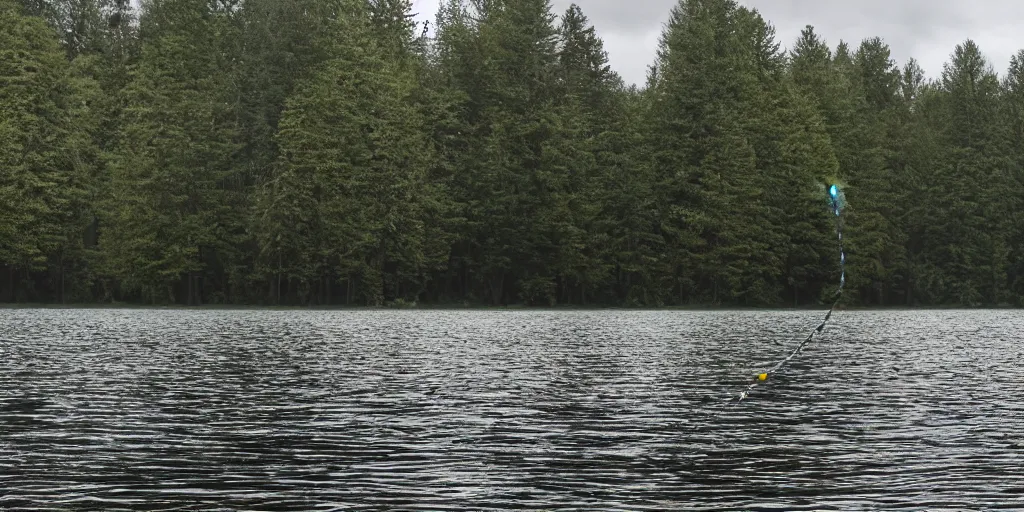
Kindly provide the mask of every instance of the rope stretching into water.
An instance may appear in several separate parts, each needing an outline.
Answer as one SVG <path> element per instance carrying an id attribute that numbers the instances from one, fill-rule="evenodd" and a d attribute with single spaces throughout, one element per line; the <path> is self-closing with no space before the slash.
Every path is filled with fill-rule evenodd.
<path id="1" fill-rule="evenodd" d="M 843 225 L 841 213 L 845 199 L 842 193 L 836 185 L 832 185 L 829 190 L 829 204 L 836 218 L 836 230 L 839 244 L 840 260 L 840 270 L 841 274 L 840 283 L 833 302 L 824 319 L 789 355 L 767 371 L 758 375 L 737 397 L 737 402 L 744 400 L 754 388 L 764 381 L 797 355 L 816 335 L 821 333 L 842 296 L 842 292 L 845 284 L 845 254 L 843 246 Z"/>

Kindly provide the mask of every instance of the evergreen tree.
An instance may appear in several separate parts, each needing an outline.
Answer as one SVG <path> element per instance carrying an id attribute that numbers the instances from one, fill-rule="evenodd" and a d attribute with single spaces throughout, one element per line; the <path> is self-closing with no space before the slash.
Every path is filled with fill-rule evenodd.
<path id="1" fill-rule="evenodd" d="M 573 3 L 562 16 L 558 37 L 558 72 L 560 85 L 556 102 L 561 122 L 561 152 L 573 164 L 567 167 L 567 189 L 565 197 L 571 222 L 559 256 L 562 287 L 561 300 L 588 303 L 588 297 L 600 293 L 611 285 L 613 268 L 608 229 L 613 228 L 616 218 L 602 218 L 602 204 L 613 199 L 606 195 L 606 186 L 614 186 L 604 180 L 629 169 L 621 166 L 622 162 L 600 162 L 597 153 L 601 134 L 607 140 L 618 136 L 608 132 L 626 129 L 614 116 L 627 115 L 620 100 L 621 80 L 610 68 L 603 44 L 581 9 Z M 611 169 L 601 168 L 610 165 Z"/>
<path id="2" fill-rule="evenodd" d="M 859 288 L 862 301 L 872 304 L 885 305 L 896 283 L 900 280 L 905 261 L 903 233 L 894 222 L 897 218 L 893 207 L 902 203 L 902 190 L 885 186 L 895 180 L 889 144 L 892 140 L 900 82 L 900 72 L 890 55 L 889 47 L 877 37 L 864 40 L 853 57 L 853 63 L 846 71 L 851 82 L 855 108 L 852 116 L 853 126 L 842 138 L 846 160 L 840 160 L 841 171 L 850 186 L 848 192 L 849 202 L 858 205 L 850 210 L 848 247 L 851 288 Z"/>
<path id="3" fill-rule="evenodd" d="M 366 18 L 357 5 L 349 5 L 349 15 L 338 22 L 346 24 L 333 57 L 313 78 L 299 85 L 282 118 L 279 140 L 282 149 L 281 170 L 268 191 L 262 211 L 271 228 L 264 237 L 264 245 L 279 265 L 278 270 L 296 283 L 300 301 L 307 302 L 313 285 L 338 280 L 359 288 L 364 303 L 378 306 L 386 300 L 415 300 L 423 290 L 426 276 L 443 262 L 442 234 L 437 232 L 440 211 L 436 188 L 428 179 L 431 155 L 414 97 L 415 79 L 372 34 Z"/>
<path id="4" fill-rule="evenodd" d="M 611 120 L 604 131 L 597 136 L 594 143 L 595 164 L 600 175 L 595 180 L 598 195 L 595 200 L 602 209 L 597 213 L 593 230 L 595 244 L 604 250 L 601 261 L 611 266 L 610 271 L 614 273 L 613 287 L 606 291 L 606 301 L 613 303 L 620 301 L 630 305 L 656 305 L 661 302 L 660 291 L 659 261 L 663 254 L 664 239 L 657 230 L 658 206 L 651 172 L 649 138 L 645 136 L 644 123 L 649 105 L 646 96 L 637 90 L 620 90 L 614 97 L 610 111 Z"/>
<path id="5" fill-rule="evenodd" d="M 923 232 L 931 221 L 935 207 L 931 202 L 934 171 L 941 163 L 945 149 L 938 141 L 938 134 L 941 129 L 941 113 L 937 108 L 937 100 L 941 100 L 934 86 L 925 81 L 924 72 L 916 60 L 910 59 L 902 69 L 898 105 L 894 112 L 893 127 L 888 136 L 889 158 L 892 174 L 882 183 L 890 200 L 899 202 L 885 206 L 890 216 L 889 221 L 898 225 L 903 234 L 903 245 L 905 253 L 902 283 L 896 283 L 894 292 L 903 294 L 902 304 L 913 305 L 919 302 L 917 279 L 928 272 L 922 273 L 921 258 L 925 239 Z"/>
<path id="6" fill-rule="evenodd" d="M 48 290 L 61 301 L 65 298 L 64 261 L 68 253 L 81 245 L 91 155 L 96 151 L 89 136 L 94 120 L 85 104 L 92 94 L 93 84 L 84 78 L 76 79 L 62 53 L 55 34 L 40 17 L 26 15 L 19 4 L 4 0 L 0 4 L 0 25 L 6 28 L 0 35 L 0 149 L 0 194 L 4 199 L 0 204 L 0 260 L 5 275 L 0 290 L 8 300 L 36 299 Z M 52 270 L 42 282 L 33 278 L 32 271 Z"/>
<path id="7" fill-rule="evenodd" d="M 932 245 L 932 262 L 940 268 L 945 282 L 941 294 L 933 292 L 940 303 L 973 305 L 1002 303 L 1006 300 L 1007 270 L 1009 255 L 1008 242 L 1005 236 L 1008 230 L 1002 199 L 1010 184 L 1010 163 L 1007 159 L 999 113 L 1000 87 L 996 76 L 974 41 L 968 40 L 956 47 L 942 74 L 942 90 L 945 94 L 946 128 L 943 139 L 950 150 L 936 177 L 940 189 L 932 198 L 943 210 L 936 213 L 928 238 Z"/>
<path id="8" fill-rule="evenodd" d="M 565 215 L 568 159 L 559 146 L 563 139 L 552 139 L 562 122 L 555 107 L 554 81 L 557 61 L 555 20 L 547 0 L 509 0 L 478 4 L 472 20 L 469 9 L 457 1 L 452 3 L 441 20 L 440 54 L 462 57 L 462 70 L 450 72 L 454 90 L 465 99 L 462 121 L 471 147 L 454 183 L 456 197 L 464 205 L 467 222 L 458 253 L 465 273 L 474 275 L 474 295 L 496 304 L 518 299 L 535 303 L 549 303 L 557 298 L 558 254 L 570 228 Z"/>
<path id="9" fill-rule="evenodd" d="M 771 38 L 771 29 L 758 15 L 728 0 L 684 0 L 676 7 L 663 38 L 659 65 L 660 79 L 656 84 L 653 125 L 656 139 L 655 170 L 662 192 L 662 229 L 668 244 L 669 264 L 679 302 L 760 304 L 777 300 L 782 261 L 777 251 L 782 233 L 759 223 L 770 212 L 765 189 L 772 185 L 766 147 L 775 143 L 761 140 L 756 133 L 770 123 L 772 89 L 780 87 L 777 74 L 781 56 Z"/>
<path id="10" fill-rule="evenodd" d="M 1003 82 L 1003 119 L 1007 126 L 1006 135 L 1008 139 L 1008 161 L 1007 192 L 998 199 L 1004 207 L 1001 214 L 1008 229 L 1005 233 L 1008 241 L 1009 257 L 1007 264 L 1007 282 L 1015 304 L 1019 306 L 1024 304 L 1024 215 L 1021 210 L 1024 205 L 1024 49 L 1012 56 L 1007 74 Z"/>
<path id="11" fill-rule="evenodd" d="M 232 183 L 237 177 L 234 156 L 239 147 L 237 118 L 231 104 L 231 54 L 222 50 L 233 34 L 230 10 L 214 8 L 204 0 L 155 0 L 147 6 L 142 19 L 143 43 L 140 61 L 125 92 L 125 108 L 120 142 L 112 161 L 112 189 L 107 224 L 102 243 L 127 293 L 153 302 L 176 302 L 180 296 L 189 304 L 203 300 L 204 278 L 216 282 L 211 288 L 226 291 L 232 283 L 218 281 L 217 269 L 226 267 L 244 231 L 244 197 Z"/>
<path id="12" fill-rule="evenodd" d="M 413 22 L 411 0 L 148 0 L 138 9 L 125 0 L 0 0 L 0 240 L 0 300 L 394 305 L 412 303 L 672 305 L 803 305 L 831 299 L 837 283 L 834 217 L 826 208 L 826 186 L 838 181 L 850 202 L 844 214 L 849 303 L 868 305 L 1024 305 L 1024 113 L 1024 51 L 1015 56 L 1001 81 L 971 40 L 956 47 L 939 81 L 929 80 L 915 59 L 898 66 L 879 37 L 832 47 L 808 25 L 786 56 L 770 22 L 733 0 L 680 0 L 671 12 L 645 85 L 629 86 L 612 70 L 598 31 L 577 4 L 555 17 L 547 0 L 445 0 L 433 35 Z"/>

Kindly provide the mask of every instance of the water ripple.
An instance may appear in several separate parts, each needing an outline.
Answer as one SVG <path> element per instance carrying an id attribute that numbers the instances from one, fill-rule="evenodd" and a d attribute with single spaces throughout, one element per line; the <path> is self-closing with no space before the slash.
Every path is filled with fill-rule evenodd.
<path id="1" fill-rule="evenodd" d="M 819 339 L 740 405 L 727 402 L 755 374 L 772 365 L 820 319 L 816 312 L 419 312 L 407 311 L 311 312 L 230 311 L 0 310 L 0 509 L 8 510 L 424 510 L 449 509 L 639 510 L 692 509 L 827 510 L 1024 508 L 1024 475 L 1019 470 L 1024 441 L 1024 404 L 1015 396 L 1024 378 L 1024 352 L 1017 341 L 1024 321 L 1011 311 L 839 312 Z"/>

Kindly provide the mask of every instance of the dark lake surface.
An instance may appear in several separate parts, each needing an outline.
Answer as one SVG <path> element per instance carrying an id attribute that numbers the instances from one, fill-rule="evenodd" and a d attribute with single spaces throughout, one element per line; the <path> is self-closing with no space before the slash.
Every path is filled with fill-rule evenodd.
<path id="1" fill-rule="evenodd" d="M 0 310 L 0 510 L 720 510 L 1024 509 L 1024 314 L 1017 311 L 837 312 L 819 338 L 742 403 L 729 402 L 755 375 L 786 356 L 822 318 L 822 311 L 712 312 L 330 311 Z"/>

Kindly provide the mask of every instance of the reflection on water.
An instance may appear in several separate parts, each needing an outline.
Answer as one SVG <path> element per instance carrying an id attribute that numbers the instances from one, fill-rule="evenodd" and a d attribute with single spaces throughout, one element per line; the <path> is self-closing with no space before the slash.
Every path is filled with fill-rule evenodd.
<path id="1" fill-rule="evenodd" d="M 457 312 L 369 311 L 356 312 L 0 310 L 0 510 L 124 510 L 567 509 L 638 510 L 748 508 L 767 509 L 1024 508 L 1022 381 L 1021 316 L 1014 312 L 838 312 L 821 337 L 737 407 L 727 403 L 754 375 L 783 357 L 820 319 L 819 312 Z"/>

